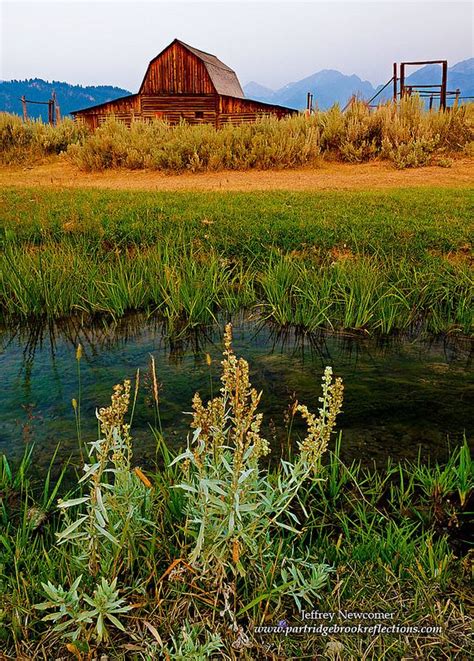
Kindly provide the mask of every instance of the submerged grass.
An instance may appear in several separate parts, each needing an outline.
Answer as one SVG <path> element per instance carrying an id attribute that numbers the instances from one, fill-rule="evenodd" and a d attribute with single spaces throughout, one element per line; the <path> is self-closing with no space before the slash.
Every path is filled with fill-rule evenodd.
<path id="1" fill-rule="evenodd" d="M 446 465 L 426 465 L 421 459 L 411 464 L 388 464 L 384 472 L 363 469 L 357 462 L 347 467 L 340 458 L 341 435 L 330 452 L 326 449 L 342 400 L 342 384 L 327 367 L 323 380 L 321 409 L 317 417 L 295 402 L 287 422 L 290 431 L 294 416 L 301 413 L 308 423 L 307 436 L 277 465 L 267 466 L 268 447 L 260 432 L 261 417 L 257 412 L 260 395 L 250 387 L 247 362 L 234 356 L 229 327 L 225 337 L 221 390 L 207 404 L 193 397 L 192 438 L 178 457 L 168 449 L 160 432 L 154 429 L 162 467 L 146 474 L 134 463 L 127 410 L 134 405 L 131 382 L 115 387 L 110 407 L 98 409 L 101 439 L 88 444 L 90 456 L 77 486 L 66 494 L 62 479 L 33 482 L 31 451 L 15 471 L 4 457 L 0 469 L 0 593 L 0 645 L 7 657 L 33 659 L 68 653 L 85 658 L 105 654 L 113 658 L 223 659 L 328 658 L 468 658 L 470 632 L 468 531 L 472 517 L 473 465 L 467 443 L 453 450 Z M 302 611 L 335 612 L 334 622 L 303 619 Z M 378 624 L 393 629 L 345 632 L 336 626 L 373 626 Z M 383 621 L 363 619 L 366 613 L 387 614 Z M 291 629 L 307 625 L 325 627 L 316 632 Z M 418 627 L 417 633 L 407 631 L 407 626 Z M 349 620 L 344 613 L 359 613 Z"/>
<path id="2" fill-rule="evenodd" d="M 471 258 L 472 198 L 471 191 L 398 191 L 387 193 L 348 193 L 144 194 L 93 192 L 49 192 L 35 190 L 3 191 L 0 221 L 3 249 L 0 255 L 0 308 L 4 317 L 46 316 L 56 318 L 74 313 L 122 315 L 131 310 L 157 311 L 173 324 L 184 322 L 193 325 L 211 322 L 218 312 L 258 305 L 265 315 L 283 325 L 295 324 L 311 330 L 321 327 L 369 330 L 384 333 L 412 328 L 441 332 L 457 330 L 470 334 L 472 327 L 473 291 Z"/>

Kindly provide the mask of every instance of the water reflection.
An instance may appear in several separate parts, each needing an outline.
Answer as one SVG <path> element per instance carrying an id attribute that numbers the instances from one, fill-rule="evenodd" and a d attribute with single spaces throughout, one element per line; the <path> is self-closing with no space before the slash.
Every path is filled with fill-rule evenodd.
<path id="1" fill-rule="evenodd" d="M 339 427 L 344 431 L 344 455 L 384 464 L 387 456 L 414 458 L 421 447 L 423 456 L 441 457 L 445 454 L 447 434 L 454 443 L 473 428 L 472 345 L 468 339 L 399 337 L 373 338 L 359 334 L 305 333 L 296 329 L 280 329 L 257 318 L 241 316 L 233 319 L 235 352 L 249 359 L 253 384 L 264 392 L 262 403 L 268 437 L 278 446 L 282 440 L 283 413 L 294 396 L 316 409 L 318 405 L 320 374 L 328 363 L 343 377 L 346 388 L 345 404 Z M 106 404 L 113 384 L 141 369 L 143 386 L 134 421 L 137 454 L 144 463 L 153 458 L 154 447 L 148 427 L 155 421 L 148 399 L 146 374 L 151 353 L 156 357 L 160 384 L 162 424 L 169 442 L 176 447 L 185 441 L 189 419 L 182 413 L 189 410 L 192 394 L 198 389 L 205 398 L 218 390 L 222 331 L 225 319 L 212 327 L 171 332 L 157 317 L 131 315 L 118 320 L 71 318 L 63 322 L 25 325 L 0 329 L 0 372 L 2 379 L 0 398 L 0 449 L 15 457 L 22 453 L 25 443 L 35 441 L 40 464 L 45 464 L 57 442 L 61 443 L 63 455 L 76 452 L 75 425 L 71 401 L 79 393 L 75 351 L 79 342 L 83 348 L 81 368 L 83 433 L 92 440 L 96 436 L 94 407 Z M 211 369 L 205 363 L 206 352 L 213 358 Z"/>

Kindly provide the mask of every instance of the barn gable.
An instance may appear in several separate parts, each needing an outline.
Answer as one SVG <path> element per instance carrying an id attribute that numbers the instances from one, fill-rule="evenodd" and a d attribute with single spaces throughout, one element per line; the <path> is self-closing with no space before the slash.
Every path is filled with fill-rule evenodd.
<path id="1" fill-rule="evenodd" d="M 244 94 L 235 72 L 213 55 L 190 46 L 176 39 L 150 62 L 138 94 L 224 94 L 244 99 Z"/>
<path id="2" fill-rule="evenodd" d="M 188 94 L 215 94 L 215 87 L 203 61 L 187 49 L 176 38 L 172 43 L 153 59 L 149 64 L 139 91 L 140 95 L 156 95 L 165 94 L 169 95 Z"/>

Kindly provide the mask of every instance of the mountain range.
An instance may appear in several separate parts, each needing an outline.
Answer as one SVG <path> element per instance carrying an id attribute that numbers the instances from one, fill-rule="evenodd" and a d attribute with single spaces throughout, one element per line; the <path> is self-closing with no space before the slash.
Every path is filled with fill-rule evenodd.
<path id="1" fill-rule="evenodd" d="M 383 86 L 374 87 L 369 81 L 365 81 L 356 75 L 346 75 L 336 70 L 324 69 L 298 81 L 289 83 L 276 91 L 253 81 L 244 86 L 245 95 L 249 98 L 279 105 L 302 109 L 306 107 L 307 92 L 314 94 L 314 101 L 320 109 L 325 109 L 336 103 L 344 106 L 353 94 L 365 100 L 372 98 Z M 111 86 L 83 86 L 55 81 L 50 82 L 37 78 L 25 80 L 0 81 L 0 111 L 22 114 L 21 96 L 33 101 L 47 101 L 55 90 L 62 117 L 74 110 L 84 108 L 130 94 L 128 90 Z M 456 64 L 448 69 L 448 90 L 460 89 L 462 96 L 474 96 L 474 57 Z M 424 84 L 436 82 L 441 79 L 440 65 L 426 65 L 406 78 L 408 84 Z M 28 104 L 28 113 L 30 117 L 47 119 L 47 106 L 32 104 Z M 392 88 L 390 84 L 377 98 L 375 102 L 391 98 Z"/>
<path id="2" fill-rule="evenodd" d="M 71 111 L 95 105 L 130 94 L 127 90 L 112 86 L 88 86 L 74 85 L 64 82 L 53 81 L 51 82 L 36 78 L 23 80 L 0 81 L 0 111 L 18 114 L 22 115 L 22 107 L 21 98 L 23 94 L 29 101 L 49 101 L 54 90 L 62 116 L 68 115 Z M 28 104 L 27 108 L 29 117 L 36 118 L 41 117 L 46 122 L 48 114 L 48 107 L 44 105 Z"/>
<path id="3" fill-rule="evenodd" d="M 365 100 L 371 99 L 384 85 L 374 87 L 369 81 L 365 81 L 356 75 L 346 75 L 336 70 L 325 69 L 311 75 L 299 81 L 288 84 L 277 90 L 272 90 L 253 81 L 244 86 L 244 93 L 250 98 L 270 103 L 302 109 L 306 107 L 307 92 L 311 92 L 319 108 L 325 109 L 331 106 L 336 102 L 344 106 L 353 94 Z M 474 57 L 456 64 L 448 69 L 448 89 L 454 91 L 459 88 L 463 96 L 474 96 Z M 407 77 L 406 84 L 434 84 L 441 80 L 441 65 L 426 65 Z M 377 97 L 376 101 L 389 99 L 392 95 L 392 86 L 390 85 Z"/>

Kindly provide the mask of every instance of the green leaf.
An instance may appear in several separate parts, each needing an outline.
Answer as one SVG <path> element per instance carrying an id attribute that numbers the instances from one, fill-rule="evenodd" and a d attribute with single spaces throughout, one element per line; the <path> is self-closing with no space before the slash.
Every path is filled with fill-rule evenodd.
<path id="1" fill-rule="evenodd" d="M 56 612 L 47 615 L 42 618 L 42 621 L 56 621 L 64 616 L 64 613 L 60 612 Z"/>
<path id="2" fill-rule="evenodd" d="M 68 535 L 74 531 L 88 518 L 87 515 L 82 515 L 81 517 L 71 524 L 64 530 L 59 533 L 56 533 L 57 538 L 61 540 L 61 539 L 65 539 L 69 536 Z"/>
<path id="3" fill-rule="evenodd" d="M 86 502 L 90 500 L 89 496 L 79 498 L 71 499 L 67 501 L 58 501 L 58 508 L 67 508 L 75 506 Z"/>
<path id="4" fill-rule="evenodd" d="M 124 626 L 115 616 L 110 613 L 106 613 L 106 617 L 118 628 L 122 631 L 125 631 L 125 627 Z"/>
<path id="5" fill-rule="evenodd" d="M 113 543 L 119 547 L 119 543 L 117 539 L 110 533 L 104 528 L 100 526 L 96 523 L 94 521 L 94 526 L 99 532 Z"/>
<path id="6" fill-rule="evenodd" d="M 105 631 L 103 620 L 103 615 L 101 614 L 100 613 L 97 619 L 96 628 L 98 634 L 99 642 L 103 639 Z"/>
<path id="7" fill-rule="evenodd" d="M 56 602 L 49 601 L 47 602 L 42 602 L 33 606 L 35 609 L 43 611 L 43 610 L 47 610 L 51 608 L 56 607 Z"/>
<path id="8" fill-rule="evenodd" d="M 239 477 L 238 482 L 240 484 L 246 480 L 256 469 L 254 468 L 250 468 L 244 471 L 243 471 Z"/>
<path id="9" fill-rule="evenodd" d="M 75 592 L 77 589 L 82 579 L 82 575 L 83 577 L 82 573 L 81 575 L 77 577 L 71 586 L 70 591 L 71 592 Z"/>
<path id="10" fill-rule="evenodd" d="M 99 487 L 95 487 L 95 493 L 97 501 L 98 506 L 105 520 L 108 524 L 108 517 L 107 512 L 105 506 L 103 502 L 102 495 L 101 491 Z"/>
<path id="11" fill-rule="evenodd" d="M 59 598 L 59 593 L 57 589 L 52 583 L 48 581 L 48 583 L 41 583 L 43 589 L 48 596 L 52 599 L 55 604 Z"/>

